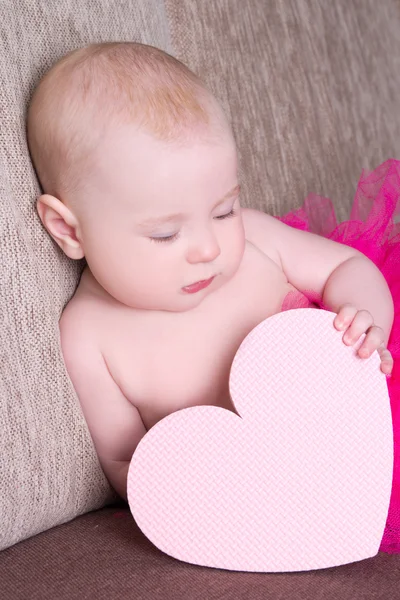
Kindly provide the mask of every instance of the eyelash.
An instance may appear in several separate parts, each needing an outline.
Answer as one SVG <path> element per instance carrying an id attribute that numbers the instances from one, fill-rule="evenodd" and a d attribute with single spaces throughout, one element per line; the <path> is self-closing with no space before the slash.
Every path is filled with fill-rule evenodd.
<path id="1" fill-rule="evenodd" d="M 218 220 L 222 220 L 233 217 L 236 215 L 236 211 L 233 207 L 232 210 L 228 213 L 227 214 L 216 217 L 214 217 Z"/>
<path id="2" fill-rule="evenodd" d="M 170 242 L 175 241 L 177 240 L 179 236 L 179 232 L 171 236 L 158 238 L 152 237 L 148 238 L 153 242 L 160 243 L 166 243 Z M 228 213 L 215 218 L 218 220 L 222 220 L 230 218 L 236 216 L 236 209 L 232 208 L 232 210 Z"/>

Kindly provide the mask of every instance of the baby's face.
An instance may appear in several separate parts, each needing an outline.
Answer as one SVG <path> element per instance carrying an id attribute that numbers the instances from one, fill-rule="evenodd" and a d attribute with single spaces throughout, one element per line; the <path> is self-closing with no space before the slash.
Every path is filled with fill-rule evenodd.
<path id="1" fill-rule="evenodd" d="M 89 182 L 88 212 L 81 222 L 84 252 L 91 271 L 102 287 L 117 300 L 131 307 L 156 310 L 187 311 L 199 305 L 205 297 L 226 283 L 236 272 L 243 257 L 245 242 L 243 223 L 240 210 L 237 171 L 237 157 L 234 142 L 229 135 L 217 142 L 194 141 L 186 145 L 166 144 L 156 140 L 148 134 L 125 127 L 107 134 L 98 148 L 98 161 Z M 214 277 L 208 287 L 186 287 Z"/>

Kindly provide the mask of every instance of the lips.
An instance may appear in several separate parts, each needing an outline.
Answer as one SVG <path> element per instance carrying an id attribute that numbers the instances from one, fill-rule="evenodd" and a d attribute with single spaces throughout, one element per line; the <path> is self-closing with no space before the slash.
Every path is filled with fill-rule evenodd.
<path id="1" fill-rule="evenodd" d="M 206 280 L 202 280 L 188 286 L 183 287 L 182 290 L 187 293 L 195 293 L 209 286 L 213 280 L 214 276 Z"/>

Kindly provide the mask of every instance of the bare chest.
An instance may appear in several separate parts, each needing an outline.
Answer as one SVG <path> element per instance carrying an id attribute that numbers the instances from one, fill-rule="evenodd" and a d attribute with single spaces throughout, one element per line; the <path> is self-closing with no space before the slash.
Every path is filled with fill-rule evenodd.
<path id="1" fill-rule="evenodd" d="M 102 328 L 102 346 L 110 371 L 127 398 L 137 406 L 147 430 L 166 415 L 183 408 L 198 405 L 215 405 L 234 410 L 229 393 L 229 372 L 234 357 L 242 341 L 251 330 L 263 320 L 280 311 L 283 299 L 294 288 L 288 284 L 284 274 L 275 262 L 252 245 L 248 243 L 240 269 L 232 280 L 206 298 L 198 309 L 184 313 L 154 313 L 150 311 L 139 320 L 129 309 L 119 308 L 104 318 Z"/>

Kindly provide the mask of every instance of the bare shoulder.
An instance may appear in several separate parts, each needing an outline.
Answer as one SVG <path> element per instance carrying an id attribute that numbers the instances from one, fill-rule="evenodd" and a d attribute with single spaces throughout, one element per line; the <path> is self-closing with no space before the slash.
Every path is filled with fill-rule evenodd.
<path id="1" fill-rule="evenodd" d="M 242 208 L 242 215 L 246 239 L 263 253 L 271 258 L 278 266 L 282 268 L 281 260 L 276 242 L 277 236 L 282 235 L 282 226 L 285 227 L 278 219 L 262 211 L 250 208 Z"/>
<path id="2" fill-rule="evenodd" d="M 59 321 L 59 327 L 62 340 L 65 339 L 65 343 L 78 345 L 77 352 L 81 346 L 101 344 L 102 333 L 107 314 L 111 310 L 110 306 L 96 290 L 87 267 L 82 272 L 81 278 L 74 294 L 64 309 Z"/>
<path id="3" fill-rule="evenodd" d="M 96 344 L 96 337 L 94 324 L 95 316 L 88 302 L 78 295 L 73 297 L 66 306 L 59 320 L 59 326 L 60 338 L 63 354 L 74 355 L 78 356 L 86 352 L 88 347 L 94 347 Z"/>
<path id="4" fill-rule="evenodd" d="M 104 368 L 104 362 L 98 342 L 92 326 L 88 317 L 90 313 L 84 305 L 80 302 L 70 301 L 64 310 L 59 321 L 60 342 L 65 366 L 76 391 L 76 380 L 81 377 L 82 372 L 88 368 L 100 371 Z"/>

